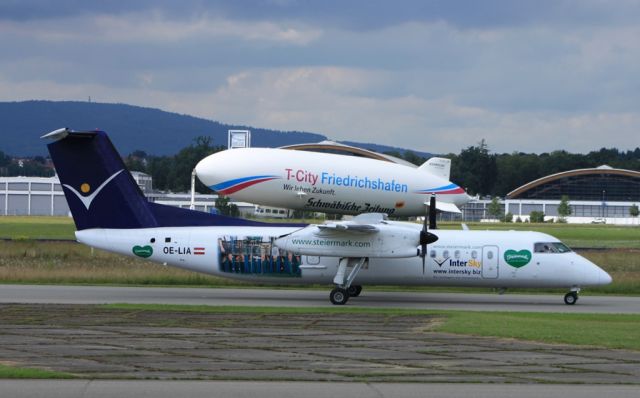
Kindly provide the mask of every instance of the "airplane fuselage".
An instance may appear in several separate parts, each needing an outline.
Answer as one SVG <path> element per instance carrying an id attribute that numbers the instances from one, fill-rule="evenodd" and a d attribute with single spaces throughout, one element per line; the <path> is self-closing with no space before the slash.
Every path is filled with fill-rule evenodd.
<path id="1" fill-rule="evenodd" d="M 424 268 L 421 257 L 395 258 L 369 258 L 358 274 L 354 282 L 360 285 L 405 285 L 511 287 L 547 287 L 570 288 L 610 283 L 611 279 L 608 274 L 591 262 L 572 251 L 562 252 L 564 246 L 555 238 L 538 232 L 437 230 L 439 240 L 428 246 Z M 98 248 L 198 272 L 234 279 L 265 283 L 290 284 L 331 284 L 338 268 L 339 258 L 300 255 L 277 248 L 274 244 L 276 238 L 300 229 L 295 227 L 165 227 L 137 229 L 89 229 L 76 232 L 77 239 L 82 243 Z M 354 245 L 353 241 L 345 240 L 342 245 Z"/>

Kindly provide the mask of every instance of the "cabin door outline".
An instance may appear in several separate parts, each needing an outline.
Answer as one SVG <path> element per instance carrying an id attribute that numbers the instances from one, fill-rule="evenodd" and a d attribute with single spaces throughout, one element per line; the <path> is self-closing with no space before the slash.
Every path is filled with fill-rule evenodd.
<path id="1" fill-rule="evenodd" d="M 489 245 L 483 246 L 482 253 L 482 279 L 497 279 L 499 272 L 499 250 L 498 246 Z"/>

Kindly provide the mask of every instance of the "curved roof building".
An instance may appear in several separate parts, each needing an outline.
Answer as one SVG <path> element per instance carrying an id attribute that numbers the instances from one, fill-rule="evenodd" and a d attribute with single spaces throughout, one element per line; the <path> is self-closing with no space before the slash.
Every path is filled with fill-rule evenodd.
<path id="1" fill-rule="evenodd" d="M 553 174 L 530 182 L 508 193 L 506 199 L 525 199 L 560 200 L 563 195 L 568 196 L 570 200 L 587 201 L 607 201 L 640 202 L 640 172 L 631 170 L 617 169 L 604 165 L 596 168 L 579 169 Z"/>
<path id="2" fill-rule="evenodd" d="M 324 141 L 317 143 L 297 144 L 280 147 L 282 149 L 286 149 L 308 151 L 330 153 L 353 156 L 363 157 L 400 164 L 415 168 L 419 167 L 405 160 L 389 155 L 380 153 L 365 149 L 334 142 L 332 141 Z"/>

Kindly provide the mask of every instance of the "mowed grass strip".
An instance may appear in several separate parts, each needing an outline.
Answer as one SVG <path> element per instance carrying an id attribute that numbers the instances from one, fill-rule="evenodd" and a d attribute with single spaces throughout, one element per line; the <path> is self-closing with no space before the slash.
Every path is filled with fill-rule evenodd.
<path id="1" fill-rule="evenodd" d="M 551 235 L 574 247 L 607 248 L 633 248 L 640 249 L 640 224 L 635 226 L 558 224 L 502 223 L 466 223 L 473 230 L 502 230 L 535 231 L 546 233 Z M 65 239 L 74 240 L 75 225 L 70 217 L 22 216 L 0 216 L 0 238 L 13 239 Z M 444 229 L 461 229 L 461 222 L 441 222 L 438 227 Z M 321 223 L 323 220 L 291 220 L 292 222 L 313 223 Z M 262 220 L 279 222 L 282 220 Z"/>
<path id="2" fill-rule="evenodd" d="M 559 343 L 577 345 L 586 345 L 610 348 L 640 350 L 640 315 L 632 314 L 589 314 L 543 313 L 471 312 L 452 312 L 448 314 L 446 322 L 439 327 L 439 331 L 466 335 L 489 336 L 535 341 L 549 343 Z"/>
<path id="3" fill-rule="evenodd" d="M 0 365 L 0 379 L 68 379 L 75 378 L 74 375 L 67 373 L 48 370 L 32 368 L 26 368 L 1 364 Z"/>
<path id="4" fill-rule="evenodd" d="M 134 311 L 172 311 L 210 313 L 238 313 L 273 314 L 368 314 L 384 316 L 384 322 L 401 322 L 402 316 L 426 316 L 439 319 L 443 322 L 435 322 L 435 326 L 431 331 L 476 336 L 495 337 L 558 344 L 585 345 L 608 348 L 640 350 L 640 315 L 632 314 L 589 314 L 494 312 L 412 310 L 408 309 L 341 307 L 306 308 L 286 307 L 207 306 L 127 304 L 108 304 L 101 307 Z"/>
<path id="5" fill-rule="evenodd" d="M 9 239 L 62 239 L 75 240 L 75 225 L 73 221 L 70 217 L 23 216 L 0 216 L 0 238 Z"/>
<path id="6" fill-rule="evenodd" d="M 468 223 L 467 224 L 471 230 L 504 230 L 527 231 L 535 231 L 545 233 L 553 236 L 571 247 L 590 248 L 631 248 L 640 249 L 640 225 L 634 225 L 627 226 L 607 225 L 575 224 L 549 223 Z M 460 223 L 442 223 L 438 226 L 443 229 L 460 229 Z"/>

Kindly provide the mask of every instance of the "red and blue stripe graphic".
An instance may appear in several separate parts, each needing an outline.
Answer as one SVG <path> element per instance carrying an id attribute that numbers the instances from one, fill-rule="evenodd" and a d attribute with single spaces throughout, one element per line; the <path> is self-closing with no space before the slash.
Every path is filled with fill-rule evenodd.
<path id="1" fill-rule="evenodd" d="M 235 179 L 226 181 L 210 186 L 210 188 L 216 191 L 221 194 L 228 195 L 236 192 L 259 183 L 276 179 L 281 177 L 270 175 L 260 175 L 258 176 L 252 176 Z"/>
<path id="2" fill-rule="evenodd" d="M 435 188 L 420 190 L 414 192 L 420 194 L 433 194 L 431 193 L 440 194 L 461 194 L 466 192 L 462 188 L 453 183 L 451 184 Z"/>

